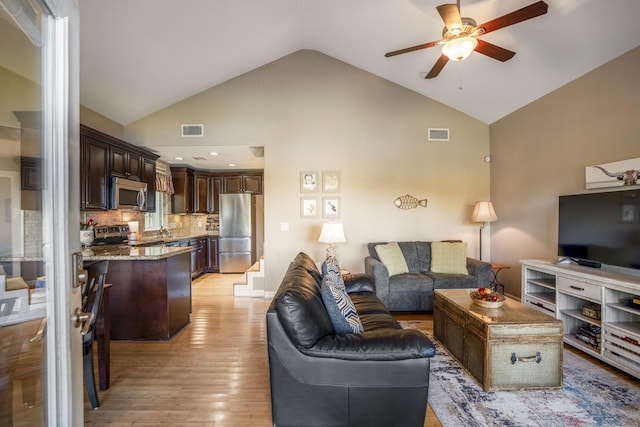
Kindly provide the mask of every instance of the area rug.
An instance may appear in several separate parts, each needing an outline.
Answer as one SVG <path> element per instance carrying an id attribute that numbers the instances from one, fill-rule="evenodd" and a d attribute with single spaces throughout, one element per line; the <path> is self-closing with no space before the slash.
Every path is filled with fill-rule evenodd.
<path id="1" fill-rule="evenodd" d="M 599 426 L 640 426 L 640 381 L 620 378 L 589 361 L 567 350 L 563 352 L 563 390 L 509 391 L 485 392 L 481 387 L 461 366 L 434 337 L 419 326 L 422 321 L 399 321 L 404 328 L 418 329 L 427 334 L 436 346 L 436 354 L 431 363 L 429 402 L 434 412 L 444 427 L 453 426 L 477 427 L 490 426 L 518 427 L 523 426 L 565 426 L 576 427 Z"/>

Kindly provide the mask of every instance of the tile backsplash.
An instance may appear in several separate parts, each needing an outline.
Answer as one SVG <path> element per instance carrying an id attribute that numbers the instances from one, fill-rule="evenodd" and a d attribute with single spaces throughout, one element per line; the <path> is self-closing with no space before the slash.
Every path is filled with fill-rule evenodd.
<path id="1" fill-rule="evenodd" d="M 163 221 L 163 225 L 171 228 L 172 235 L 185 235 L 202 233 L 208 231 L 207 225 L 218 223 L 218 215 L 205 215 L 199 214 L 195 215 L 181 214 L 166 215 Z M 145 231 L 144 213 L 140 213 L 115 210 L 107 211 L 82 211 L 80 216 L 81 222 L 86 224 L 91 219 L 100 224 L 125 224 L 130 221 L 138 221 L 140 234 L 157 234 L 158 230 Z"/>
<path id="2" fill-rule="evenodd" d="M 23 210 L 24 232 L 24 254 L 40 254 L 42 251 L 43 238 L 42 233 L 42 228 L 43 220 L 41 210 Z"/>

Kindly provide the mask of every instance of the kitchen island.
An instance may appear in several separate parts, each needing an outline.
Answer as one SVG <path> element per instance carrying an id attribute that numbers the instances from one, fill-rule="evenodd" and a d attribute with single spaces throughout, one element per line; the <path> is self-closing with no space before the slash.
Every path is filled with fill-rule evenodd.
<path id="1" fill-rule="evenodd" d="M 191 310 L 191 247 L 170 247 L 162 245 L 147 247 L 135 247 L 124 245 L 118 246 L 96 246 L 82 251 L 85 265 L 95 261 L 109 260 L 109 265 L 106 281 L 112 285 L 109 298 L 110 314 L 110 335 L 112 340 L 169 340 L 189 323 Z"/>

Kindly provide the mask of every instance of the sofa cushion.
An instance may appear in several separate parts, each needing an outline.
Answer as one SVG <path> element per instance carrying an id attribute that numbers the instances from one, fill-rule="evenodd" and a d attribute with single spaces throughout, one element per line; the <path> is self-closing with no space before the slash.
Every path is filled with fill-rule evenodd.
<path id="1" fill-rule="evenodd" d="M 421 273 L 407 273 L 398 275 L 389 279 L 390 293 L 405 292 L 422 291 L 426 292 L 433 291 L 434 287 L 433 279 L 428 275 Z"/>
<path id="2" fill-rule="evenodd" d="M 466 266 L 466 250 L 467 246 L 466 242 L 432 242 L 431 247 L 431 253 L 432 257 L 431 262 L 431 272 L 437 273 L 460 274 L 468 274 Z"/>
<path id="3" fill-rule="evenodd" d="M 424 273 L 425 272 L 429 272 L 431 267 L 431 242 L 423 242 L 419 241 L 415 243 L 419 262 L 419 271 Z"/>
<path id="4" fill-rule="evenodd" d="M 388 268 L 389 276 L 405 273 L 409 271 L 405 258 L 397 242 L 392 242 L 385 244 L 375 246 L 379 260 Z"/>
<path id="5" fill-rule="evenodd" d="M 313 264 L 312 259 L 301 252 L 290 265 L 281 285 L 276 293 L 272 304 L 283 327 L 292 343 L 299 348 L 309 347 L 313 345 L 322 337 L 333 333 L 333 328 L 320 293 L 320 288 L 315 278 L 321 274 L 311 268 Z"/>
<path id="6" fill-rule="evenodd" d="M 409 271 L 411 273 L 418 273 L 420 270 L 420 264 L 419 257 L 417 249 L 416 242 L 412 241 L 410 242 L 398 242 L 398 246 L 399 246 L 402 252 Z"/>
<path id="7" fill-rule="evenodd" d="M 297 266 L 307 271 L 313 278 L 316 282 L 319 288 L 322 280 L 322 273 L 318 270 L 316 265 L 312 258 L 303 252 L 300 252 L 294 259 L 293 263 Z"/>
<path id="8" fill-rule="evenodd" d="M 471 288 L 477 288 L 479 285 L 476 277 L 472 275 L 451 274 L 439 273 L 427 273 L 425 274 L 433 279 L 433 289 L 448 289 Z"/>
<path id="9" fill-rule="evenodd" d="M 346 291 L 340 272 L 333 263 L 327 263 L 327 272 L 323 279 L 321 289 L 321 295 L 334 330 L 336 334 L 355 333 L 359 333 L 363 332 L 363 327 L 354 305 Z"/>

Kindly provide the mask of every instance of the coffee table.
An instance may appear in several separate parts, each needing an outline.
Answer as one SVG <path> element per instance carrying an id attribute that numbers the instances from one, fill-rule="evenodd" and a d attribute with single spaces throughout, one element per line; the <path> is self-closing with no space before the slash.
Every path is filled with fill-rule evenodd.
<path id="1" fill-rule="evenodd" d="M 507 297 L 501 308 L 484 308 L 473 303 L 469 295 L 471 289 L 454 289 L 452 290 L 436 290 L 434 294 L 434 335 L 446 348 L 482 386 L 486 390 L 545 389 L 562 388 L 562 350 L 563 322 Z"/>

